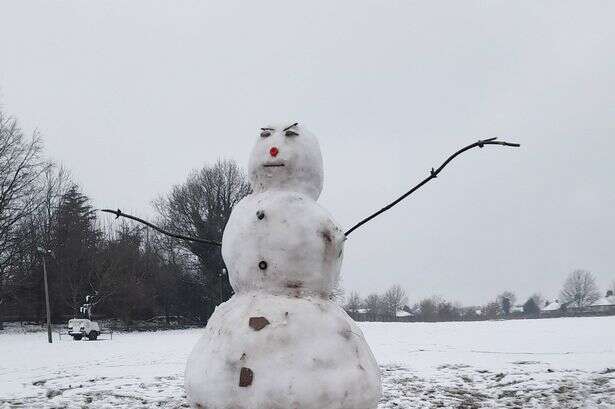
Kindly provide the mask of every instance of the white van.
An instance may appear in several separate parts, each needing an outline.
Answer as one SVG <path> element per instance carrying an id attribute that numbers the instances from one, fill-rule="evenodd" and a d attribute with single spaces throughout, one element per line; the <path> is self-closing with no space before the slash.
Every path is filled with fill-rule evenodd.
<path id="1" fill-rule="evenodd" d="M 84 336 L 91 340 L 96 340 L 100 333 L 100 329 L 99 324 L 88 319 L 79 319 L 75 318 L 69 320 L 67 327 L 68 330 L 68 334 L 72 336 L 74 340 L 81 340 Z"/>

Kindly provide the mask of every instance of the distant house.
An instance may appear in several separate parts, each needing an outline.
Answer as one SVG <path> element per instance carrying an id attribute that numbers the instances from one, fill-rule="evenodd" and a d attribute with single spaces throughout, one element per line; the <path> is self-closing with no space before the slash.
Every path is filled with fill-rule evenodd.
<path id="1" fill-rule="evenodd" d="M 548 301 L 548 299 L 545 303 L 545 306 L 540 310 L 543 312 L 551 312 L 560 311 L 560 310 L 562 306 L 557 299 L 552 302 Z"/>
<path id="2" fill-rule="evenodd" d="M 355 309 L 347 310 L 347 313 L 356 321 L 365 321 L 369 320 L 370 316 L 370 310 L 365 308 L 359 308 Z"/>
<path id="3" fill-rule="evenodd" d="M 615 296 L 611 290 L 609 290 L 604 297 L 601 298 L 592 304 L 591 306 L 587 307 L 587 310 L 593 312 L 615 312 Z"/>
<path id="4" fill-rule="evenodd" d="M 397 321 L 410 321 L 414 315 L 413 313 L 408 311 L 402 310 L 397 310 L 396 313 L 396 317 Z"/>
<path id="5" fill-rule="evenodd" d="M 512 306 L 510 311 L 512 315 L 513 314 L 522 314 L 524 313 L 524 309 L 523 305 L 515 305 L 513 306 Z"/>
<path id="6" fill-rule="evenodd" d="M 561 303 L 557 300 L 551 302 L 547 302 L 541 310 L 541 314 L 545 316 L 576 315 L 615 315 L 615 295 L 612 290 L 608 290 L 605 296 L 599 299 L 589 306 L 580 307 L 576 307 L 571 304 Z"/>

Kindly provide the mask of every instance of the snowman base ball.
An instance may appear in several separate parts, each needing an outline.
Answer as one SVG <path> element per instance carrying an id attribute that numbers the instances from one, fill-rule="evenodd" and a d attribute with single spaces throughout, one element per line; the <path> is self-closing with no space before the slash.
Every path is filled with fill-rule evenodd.
<path id="1" fill-rule="evenodd" d="M 222 253 L 235 294 L 231 299 L 217 308 L 209 320 L 205 332 L 188 359 L 185 380 L 187 396 L 193 407 L 211 409 L 375 409 L 381 392 L 379 368 L 360 329 L 348 315 L 329 298 L 339 281 L 345 236 L 324 208 L 316 203 L 322 189 L 323 178 L 322 159 L 318 142 L 310 132 L 297 124 L 278 124 L 264 128 L 250 156 L 249 177 L 253 192 L 234 207 L 224 232 L 222 243 Z"/>
<path id="2" fill-rule="evenodd" d="M 247 293 L 233 298 L 219 307 L 208 323 L 206 332 L 192 352 L 186 371 L 186 386 L 191 403 L 197 408 L 224 409 L 372 409 L 377 407 L 380 384 L 378 367 L 358 327 L 338 305 L 319 298 L 296 298 L 292 296 L 278 296 L 259 293 Z"/>

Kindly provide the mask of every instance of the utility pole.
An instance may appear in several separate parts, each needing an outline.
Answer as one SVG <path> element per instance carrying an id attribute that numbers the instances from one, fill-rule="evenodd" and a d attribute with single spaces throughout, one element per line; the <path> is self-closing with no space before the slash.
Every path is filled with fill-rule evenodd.
<path id="1" fill-rule="evenodd" d="M 48 286 L 48 282 L 46 266 L 46 256 L 52 252 L 50 250 L 46 250 L 39 246 L 37 249 L 40 254 L 41 254 L 43 263 L 44 284 L 46 307 L 47 330 L 48 336 L 48 342 L 52 344 L 52 334 L 51 325 L 50 310 L 50 306 Z"/>

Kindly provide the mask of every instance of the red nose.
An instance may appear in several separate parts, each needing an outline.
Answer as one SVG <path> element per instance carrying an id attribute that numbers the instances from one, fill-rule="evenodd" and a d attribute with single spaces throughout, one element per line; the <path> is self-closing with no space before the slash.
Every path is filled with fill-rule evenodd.
<path id="1" fill-rule="evenodd" d="M 277 147 L 272 147 L 270 150 L 270 154 L 271 156 L 276 157 L 278 155 L 279 151 Z"/>

